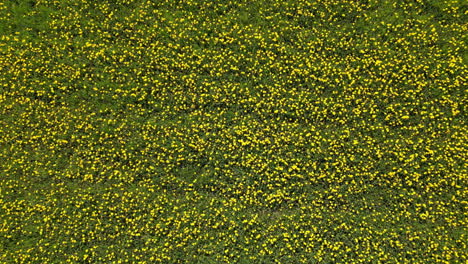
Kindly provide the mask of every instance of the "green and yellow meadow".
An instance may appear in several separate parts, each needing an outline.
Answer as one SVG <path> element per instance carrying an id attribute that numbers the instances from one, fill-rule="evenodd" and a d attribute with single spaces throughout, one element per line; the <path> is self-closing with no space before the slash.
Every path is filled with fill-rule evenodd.
<path id="1" fill-rule="evenodd" d="M 467 148 L 468 4 L 461 0 L 213 0 L 0 0 L 0 263 L 436 263 L 468 263 L 468 195 Z"/>

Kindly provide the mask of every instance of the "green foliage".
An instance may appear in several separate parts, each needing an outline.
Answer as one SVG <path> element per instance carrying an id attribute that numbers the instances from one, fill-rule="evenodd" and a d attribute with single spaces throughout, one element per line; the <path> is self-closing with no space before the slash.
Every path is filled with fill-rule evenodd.
<path id="1" fill-rule="evenodd" d="M 263 0 L 259 1 L 156 1 L 136 0 L 98 1 L 17 0 L 0 2 L 0 263 L 414 263 L 463 263 L 467 262 L 466 147 L 467 5 L 462 1 L 408 0 L 394 1 L 352 1 L 348 0 L 294 1 Z"/>

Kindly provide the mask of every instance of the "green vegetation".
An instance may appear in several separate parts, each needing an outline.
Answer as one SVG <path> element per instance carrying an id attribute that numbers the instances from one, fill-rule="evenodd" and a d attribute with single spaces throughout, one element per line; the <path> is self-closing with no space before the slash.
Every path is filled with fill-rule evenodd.
<path id="1" fill-rule="evenodd" d="M 102 0 L 13 0 L 0 2 L 0 263 L 467 263 L 467 151 L 466 110 L 468 6 L 465 1 L 441 0 L 328 0 L 188 1 Z"/>

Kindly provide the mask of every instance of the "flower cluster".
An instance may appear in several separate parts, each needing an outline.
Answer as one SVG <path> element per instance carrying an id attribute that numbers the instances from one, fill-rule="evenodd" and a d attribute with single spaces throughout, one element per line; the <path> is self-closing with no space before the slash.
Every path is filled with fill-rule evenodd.
<path id="1" fill-rule="evenodd" d="M 463 263 L 467 261 L 467 181 L 466 88 L 468 72 L 466 51 L 467 11 L 463 1 L 407 0 L 396 1 L 306 0 L 213 1 L 131 0 L 38 0 L 34 1 L 0 1 L 0 263 L 421 263 Z"/>

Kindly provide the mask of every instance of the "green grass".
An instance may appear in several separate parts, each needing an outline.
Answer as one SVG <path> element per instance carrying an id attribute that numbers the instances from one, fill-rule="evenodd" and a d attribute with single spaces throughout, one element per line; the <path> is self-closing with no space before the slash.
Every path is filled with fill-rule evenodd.
<path id="1" fill-rule="evenodd" d="M 273 1 L 154 1 L 132 0 L 104 1 L 0 1 L 0 263 L 242 263 L 463 263 L 467 261 L 466 146 L 467 7 L 464 1 Z"/>

